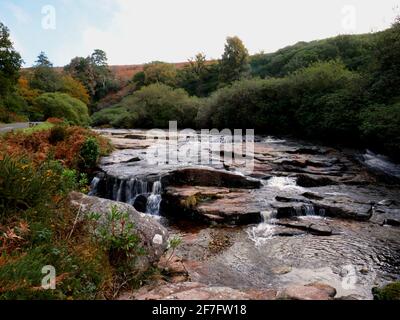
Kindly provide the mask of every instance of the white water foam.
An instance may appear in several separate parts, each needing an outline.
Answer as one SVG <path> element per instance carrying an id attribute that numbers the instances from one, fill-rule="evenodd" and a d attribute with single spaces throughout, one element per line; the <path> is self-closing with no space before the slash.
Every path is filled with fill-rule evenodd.
<path id="1" fill-rule="evenodd" d="M 250 228 L 246 231 L 248 235 L 250 240 L 254 242 L 256 246 L 260 246 L 264 244 L 273 237 L 274 229 L 275 228 L 274 223 L 275 215 L 276 217 L 276 212 L 271 210 L 272 211 L 267 211 L 261 212 L 261 215 L 264 221 L 256 226 Z"/>
<path id="2" fill-rule="evenodd" d="M 296 182 L 296 178 L 292 177 L 281 177 L 275 176 L 277 177 L 272 177 L 268 180 L 266 185 L 270 187 L 273 187 L 281 190 L 290 189 L 301 191 L 305 189 L 299 186 L 298 186 Z"/>

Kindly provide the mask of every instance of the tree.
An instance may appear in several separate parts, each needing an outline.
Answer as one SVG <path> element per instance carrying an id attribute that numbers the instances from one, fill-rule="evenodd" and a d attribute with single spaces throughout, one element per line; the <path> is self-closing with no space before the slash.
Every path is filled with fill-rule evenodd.
<path id="1" fill-rule="evenodd" d="M 94 101 L 98 101 L 111 91 L 115 90 L 118 84 L 108 66 L 106 53 L 102 50 L 96 49 L 91 56 L 85 58 L 81 57 L 77 57 L 71 60 L 71 61 L 68 65 L 64 67 L 64 71 L 66 72 L 79 81 L 85 86 L 93 102 Z"/>
<path id="2" fill-rule="evenodd" d="M 371 90 L 374 100 L 378 100 L 379 102 L 390 103 L 400 100 L 400 21 L 400 17 L 398 17 L 391 28 L 382 32 L 379 37 L 375 47 L 375 61 L 376 69 L 371 78 L 372 80 Z"/>
<path id="3" fill-rule="evenodd" d="M 241 40 L 236 36 L 234 37 L 228 37 L 224 53 L 220 62 L 220 81 L 227 84 L 231 83 L 242 78 L 248 73 L 250 69 L 249 62 L 249 55 L 248 51 Z"/>
<path id="4" fill-rule="evenodd" d="M 46 54 L 42 51 L 37 58 L 37 60 L 35 62 L 35 67 L 53 67 L 53 65 L 48 58 Z"/>
<path id="5" fill-rule="evenodd" d="M 108 67 L 107 57 L 106 53 L 102 50 L 98 49 L 95 49 L 90 58 L 91 58 L 93 65 L 100 67 Z"/>
<path id="6" fill-rule="evenodd" d="M 175 66 L 172 64 L 156 61 L 146 64 L 143 71 L 145 76 L 144 83 L 146 85 L 157 83 L 161 83 L 172 86 L 176 85 L 176 80 L 177 72 Z"/>
<path id="7" fill-rule="evenodd" d="M 71 60 L 69 64 L 64 67 L 64 71 L 69 74 L 74 78 L 80 81 L 86 88 L 90 96 L 94 97 L 96 90 L 96 78 L 92 63 L 90 58 L 76 57 Z"/>
<path id="8" fill-rule="evenodd" d="M 0 99 L 12 90 L 14 85 L 16 84 L 19 76 L 19 71 L 23 62 L 19 53 L 14 49 L 12 41 L 10 39 L 10 35 L 9 30 L 4 24 L 0 22 Z"/>
<path id="9" fill-rule="evenodd" d="M 33 68 L 33 72 L 30 81 L 30 86 L 32 89 L 36 89 L 42 92 L 55 92 L 59 90 L 61 85 L 60 78 L 59 74 L 53 69 L 53 65 L 50 61 L 47 56 L 44 52 L 40 52 L 38 57 Z"/>
<path id="10" fill-rule="evenodd" d="M 61 78 L 61 85 L 60 92 L 66 93 L 70 95 L 72 97 L 76 98 L 80 100 L 87 105 L 90 103 L 90 97 L 84 85 L 79 81 L 73 78 L 72 76 L 68 75 L 63 75 Z"/>
<path id="11" fill-rule="evenodd" d="M 177 86 L 184 89 L 191 95 L 195 95 L 199 97 L 203 97 L 208 95 L 218 87 L 218 68 L 214 68 L 218 65 L 214 63 L 208 63 L 204 54 L 200 53 L 192 59 L 190 59 L 188 64 L 182 69 L 178 71 L 177 82 Z"/>

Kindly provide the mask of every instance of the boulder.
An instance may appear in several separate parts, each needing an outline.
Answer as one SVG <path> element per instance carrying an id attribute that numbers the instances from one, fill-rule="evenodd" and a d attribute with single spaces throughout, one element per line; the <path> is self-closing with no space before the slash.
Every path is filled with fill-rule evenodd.
<path id="1" fill-rule="evenodd" d="M 151 266 L 157 263 L 166 250 L 168 245 L 168 232 L 156 219 L 148 215 L 139 212 L 130 205 L 128 204 L 86 195 L 76 192 L 72 192 L 69 196 L 69 201 L 72 207 L 78 210 L 79 214 L 78 218 L 83 221 L 87 215 L 94 212 L 101 215 L 99 222 L 103 224 L 112 207 L 114 207 L 123 212 L 127 212 L 130 219 L 134 226 L 135 231 L 140 239 L 141 245 L 145 250 L 146 254 L 139 257 L 136 265 L 139 271 L 145 271 Z"/>
<path id="2" fill-rule="evenodd" d="M 283 290 L 278 293 L 278 299 L 297 300 L 332 300 L 336 293 L 335 288 L 329 286 L 321 283 L 315 283 L 317 284 L 303 285 L 296 285 L 290 286 Z"/>
<path id="3" fill-rule="evenodd" d="M 210 187 L 187 186 L 185 187 L 167 187 L 163 195 L 162 210 L 166 215 L 177 217 L 197 219 L 201 220 L 207 223 L 232 224 L 239 225 L 257 223 L 261 222 L 261 209 L 259 203 L 249 191 L 245 189 L 233 189 Z"/>

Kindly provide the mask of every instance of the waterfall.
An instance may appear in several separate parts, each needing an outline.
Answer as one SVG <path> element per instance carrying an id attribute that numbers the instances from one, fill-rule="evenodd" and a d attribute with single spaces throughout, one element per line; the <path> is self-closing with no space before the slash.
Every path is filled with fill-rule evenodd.
<path id="1" fill-rule="evenodd" d="M 304 211 L 304 215 L 307 216 L 315 216 L 315 210 L 313 205 L 304 205 L 303 207 Z"/>
<path id="2" fill-rule="evenodd" d="M 261 214 L 263 222 L 254 227 L 250 227 L 247 231 L 250 240 L 254 242 L 256 246 L 259 246 L 265 243 L 270 239 L 272 238 L 274 231 L 274 217 L 275 219 L 277 213 L 276 210 L 271 210 L 269 211 L 265 211 L 261 212 Z"/>
<path id="3" fill-rule="evenodd" d="M 162 185 L 160 181 L 156 181 L 153 183 L 152 192 L 150 195 L 147 200 L 147 213 L 155 215 L 159 215 L 160 206 L 162 198 L 161 196 L 162 192 Z"/>
<path id="4" fill-rule="evenodd" d="M 264 223 L 271 223 L 272 221 L 276 216 L 276 211 L 272 210 L 268 211 L 262 211 L 261 214 L 262 219 Z"/>
<path id="5" fill-rule="evenodd" d="M 92 181 L 89 195 L 101 197 L 116 201 L 128 203 L 136 208 L 140 211 L 154 215 L 159 215 L 159 211 L 162 198 L 162 185 L 160 180 L 153 182 L 138 178 L 122 179 L 110 176 L 106 177 L 97 176 Z"/>
<path id="6" fill-rule="evenodd" d="M 91 183 L 90 188 L 90 190 L 88 194 L 89 196 L 93 196 L 97 194 L 98 185 L 100 181 L 100 178 L 98 177 L 94 177 L 94 178 Z"/>
<path id="7" fill-rule="evenodd" d="M 127 181 L 125 191 L 125 202 L 130 204 L 133 205 L 136 199 L 139 195 L 145 195 L 149 193 L 150 193 L 149 187 L 148 186 L 148 182 L 144 180 L 134 178 Z"/>

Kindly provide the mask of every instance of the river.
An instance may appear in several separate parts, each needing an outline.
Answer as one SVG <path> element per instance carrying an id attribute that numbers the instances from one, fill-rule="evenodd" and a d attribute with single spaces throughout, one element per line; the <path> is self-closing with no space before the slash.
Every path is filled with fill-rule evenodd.
<path id="1" fill-rule="evenodd" d="M 336 288 L 338 297 L 350 296 L 360 299 L 372 299 L 371 288 L 400 279 L 400 167 L 384 157 L 371 152 L 361 153 L 314 145 L 301 141 L 256 135 L 251 154 L 253 168 L 250 172 L 234 164 L 221 161 L 210 164 L 196 164 L 199 154 L 187 155 L 187 161 L 171 164 L 153 164 L 146 155 L 156 142 L 146 139 L 147 132 L 142 130 L 126 130 L 102 129 L 97 132 L 111 139 L 117 149 L 109 156 L 101 159 L 101 171 L 92 182 L 91 195 L 129 203 L 138 210 L 153 216 L 166 226 L 171 234 L 181 236 L 184 242 L 177 250 L 177 255 L 182 258 L 191 280 L 209 285 L 237 288 L 277 288 L 290 284 L 305 284 L 315 282 L 323 282 Z M 219 159 L 222 155 L 211 148 L 200 151 Z M 179 143 L 179 147 L 196 143 L 185 136 Z M 159 154 L 166 153 L 157 147 Z"/>

